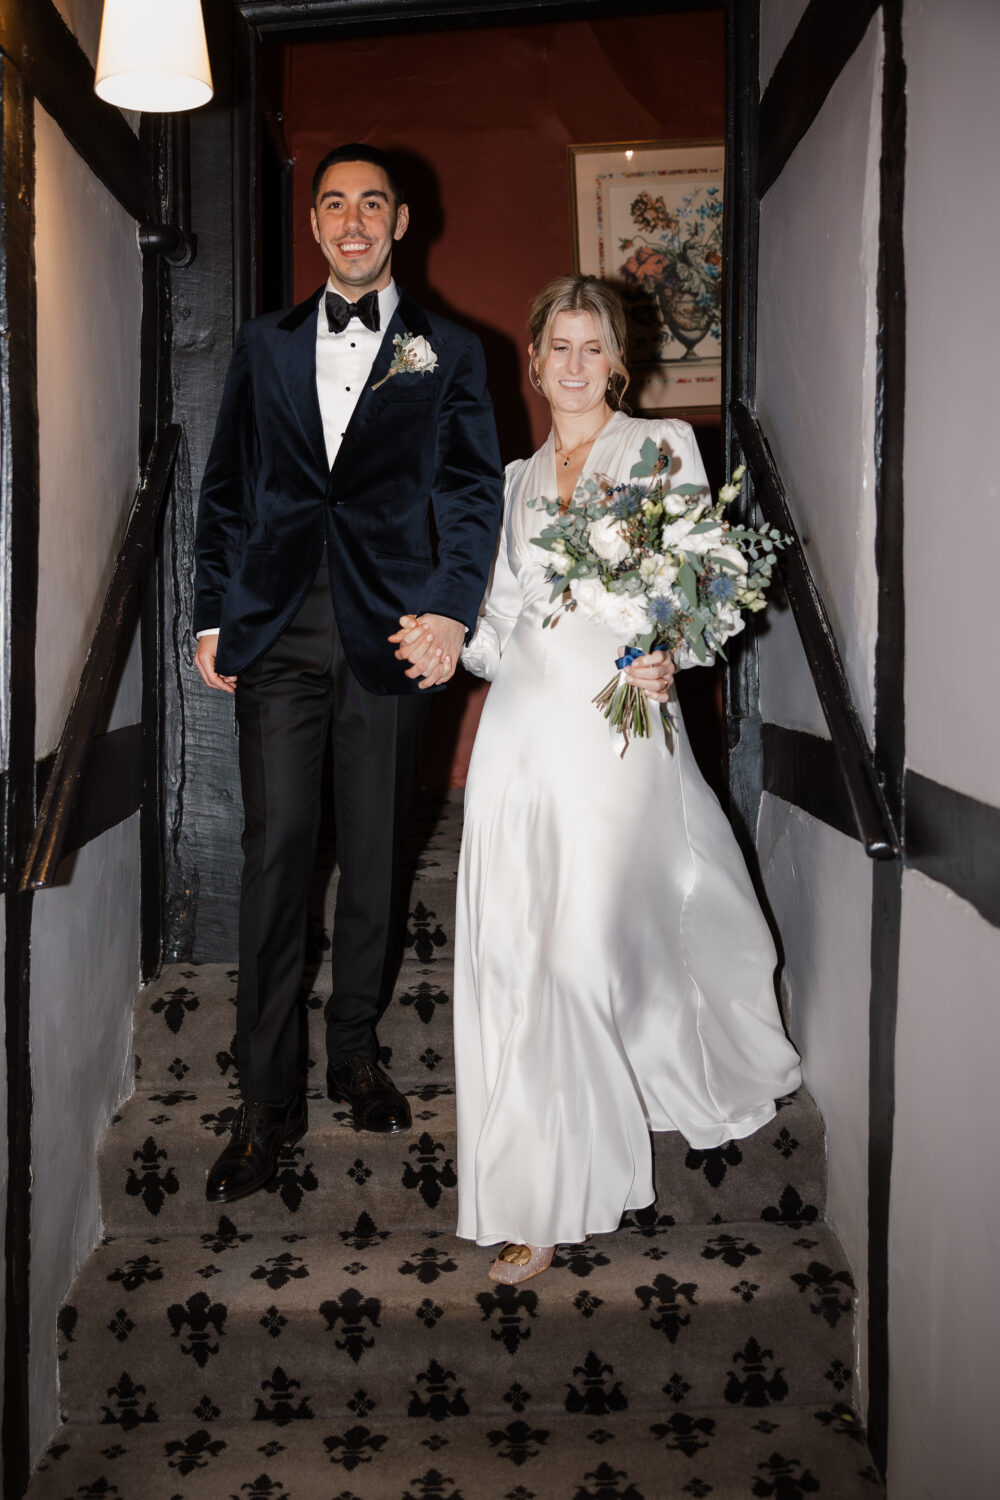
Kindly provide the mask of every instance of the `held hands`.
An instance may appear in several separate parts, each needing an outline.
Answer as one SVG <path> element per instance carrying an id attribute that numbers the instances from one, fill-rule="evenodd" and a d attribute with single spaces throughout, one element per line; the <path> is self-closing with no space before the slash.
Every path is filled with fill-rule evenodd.
<path id="1" fill-rule="evenodd" d="M 637 658 L 626 671 L 625 675 L 627 680 L 642 688 L 649 699 L 658 703 L 662 703 L 668 700 L 676 669 L 671 654 L 658 650 L 647 655 Z M 620 648 L 620 654 L 624 654 L 624 648 Z"/>
<path id="2" fill-rule="evenodd" d="M 215 663 L 219 638 L 217 634 L 202 635 L 199 640 L 193 663 L 205 684 L 209 687 L 232 694 L 235 693 L 236 676 L 219 676 L 215 671 Z"/>
<path id="3" fill-rule="evenodd" d="M 436 614 L 425 614 L 418 617 L 409 614 L 400 617 L 400 630 L 388 637 L 390 643 L 396 645 L 395 658 L 411 663 L 405 675 L 412 679 L 421 679 L 418 686 L 422 689 L 446 683 L 454 674 L 465 635 L 465 627 L 458 621 Z"/>

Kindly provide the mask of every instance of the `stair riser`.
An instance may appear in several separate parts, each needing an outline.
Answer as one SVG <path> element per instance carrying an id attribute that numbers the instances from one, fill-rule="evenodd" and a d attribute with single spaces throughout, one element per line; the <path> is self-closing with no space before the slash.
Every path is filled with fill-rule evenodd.
<path id="1" fill-rule="evenodd" d="M 187 979 L 174 971 L 169 987 L 159 986 L 137 1007 L 134 1043 L 138 1084 L 148 1091 L 217 1087 L 235 1089 L 235 969 L 230 980 L 222 972 L 208 985 L 200 983 L 189 969 Z M 450 961 L 417 962 L 405 960 L 392 999 L 378 1027 L 384 1061 L 400 1088 L 409 1089 L 429 1083 L 454 1083 Z M 322 1085 L 326 1066 L 324 1007 L 328 989 L 321 986 L 310 994 L 304 1011 L 308 1028 L 309 1081 Z"/>
<path id="2" fill-rule="evenodd" d="M 227 1421 L 279 1410 L 262 1384 L 273 1379 L 276 1366 L 299 1383 L 295 1402 L 305 1399 L 317 1416 L 335 1416 L 360 1387 L 385 1416 L 422 1415 L 436 1379 L 449 1404 L 461 1399 L 474 1415 L 502 1415 L 512 1407 L 504 1398 L 516 1384 L 531 1392 L 531 1413 L 565 1411 L 569 1384 L 594 1418 L 610 1414 L 621 1397 L 631 1410 L 661 1410 L 670 1403 L 663 1390 L 677 1372 L 688 1386 L 684 1404 L 724 1407 L 733 1396 L 739 1404 L 809 1404 L 831 1399 L 831 1386 L 824 1376 L 836 1360 L 849 1369 L 852 1358 L 851 1314 L 830 1330 L 810 1313 L 806 1298 L 760 1297 L 752 1304 L 712 1302 L 682 1309 L 687 1325 L 675 1328 L 673 1340 L 651 1325 L 636 1296 L 629 1307 L 608 1303 L 586 1319 L 572 1306 L 553 1316 L 516 1314 L 509 1330 L 518 1346 L 508 1353 L 493 1335 L 501 1332 L 497 1312 L 486 1322 L 473 1300 L 462 1309 L 450 1305 L 431 1331 L 416 1313 L 416 1305 L 380 1305 L 377 1327 L 363 1314 L 330 1327 L 322 1308 L 291 1307 L 277 1295 L 244 1297 L 220 1326 L 207 1328 L 204 1366 L 183 1349 L 199 1348 L 186 1325 L 175 1337 L 166 1304 L 143 1315 L 130 1304 L 125 1308 L 135 1327 L 123 1344 L 104 1333 L 77 1361 L 71 1348 L 62 1370 L 61 1405 L 70 1421 L 101 1421 L 105 1406 L 119 1410 L 109 1392 L 126 1370 L 146 1388 L 143 1402 L 152 1402 L 162 1419 L 184 1416 L 206 1394 Z M 766 1352 L 759 1378 L 748 1378 L 738 1355 L 754 1337 Z M 373 1294 L 375 1287 L 342 1276 L 330 1278 L 329 1300 L 339 1302 L 345 1290 Z M 260 1319 L 286 1318 L 279 1337 L 269 1338 Z M 588 1387 L 585 1362 L 592 1351 L 598 1358 L 595 1382 Z M 206 1282 L 179 1288 L 183 1300 L 205 1292 Z M 154 1368 L 141 1359 L 143 1345 L 160 1351 Z M 590 1295 L 600 1295 L 600 1281 L 591 1277 Z M 444 1375 L 430 1369 L 436 1359 Z"/>
<path id="3" fill-rule="evenodd" d="M 264 1191 L 226 1207 L 227 1216 L 241 1229 L 326 1233 L 351 1226 L 361 1213 L 368 1213 L 381 1230 L 412 1226 L 450 1230 L 457 1220 L 456 1171 L 457 1145 L 451 1096 L 425 1101 L 411 1097 L 415 1129 L 402 1135 L 381 1138 L 353 1131 L 343 1112 L 322 1099 L 310 1101 L 312 1128 L 302 1142 L 284 1152 L 277 1177 Z M 200 1233 L 215 1226 L 219 1212 L 204 1199 L 205 1176 L 223 1146 L 235 1099 L 216 1093 L 174 1109 L 146 1096 L 135 1096 L 101 1149 L 100 1170 L 107 1234 Z M 812 1105 L 797 1100 L 752 1138 L 717 1153 L 691 1153 L 676 1132 L 653 1136 L 654 1172 L 659 1211 L 679 1223 L 706 1223 L 791 1216 L 785 1192 L 795 1182 L 794 1216 L 810 1223 L 822 1220 L 825 1198 L 820 1142 L 805 1146 L 789 1161 L 775 1146 L 784 1131 L 808 1144 L 817 1120 Z M 205 1112 L 219 1117 L 220 1135 L 200 1122 Z"/>
<path id="4" fill-rule="evenodd" d="M 125 1434 L 116 1427 L 68 1428 L 57 1433 L 57 1442 L 70 1448 L 33 1478 L 28 1500 L 77 1500 L 84 1494 L 134 1500 L 284 1500 L 509 1500 L 535 1496 L 540 1500 L 688 1500 L 699 1494 L 715 1500 L 746 1500 L 755 1494 L 794 1497 L 819 1493 L 834 1500 L 875 1500 L 879 1494 L 865 1449 L 849 1437 L 827 1400 L 820 1410 L 781 1407 L 701 1411 L 687 1407 L 663 1409 L 653 1418 L 630 1413 L 602 1418 L 565 1415 L 543 1420 L 531 1410 L 481 1422 L 469 1418 L 384 1420 L 378 1408 L 362 1420 L 344 1406 L 332 1419 L 214 1426 L 189 1415 L 183 1423 L 146 1423 Z M 776 1489 L 775 1453 L 783 1456 L 784 1489 Z M 794 1482 L 808 1474 L 807 1489 Z M 114 1489 L 97 1487 L 104 1478 Z"/>

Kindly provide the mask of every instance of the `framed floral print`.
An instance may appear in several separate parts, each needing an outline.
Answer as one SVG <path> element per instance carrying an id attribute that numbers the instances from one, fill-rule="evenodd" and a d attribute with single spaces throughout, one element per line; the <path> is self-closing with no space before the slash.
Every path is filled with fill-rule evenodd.
<path id="1" fill-rule="evenodd" d="M 722 398 L 721 297 L 723 256 L 724 148 L 720 141 L 692 143 L 646 142 L 570 145 L 568 150 L 575 270 L 607 280 L 624 296 L 629 320 L 629 363 L 632 379 L 627 399 L 635 410 L 676 415 L 719 407 Z"/>

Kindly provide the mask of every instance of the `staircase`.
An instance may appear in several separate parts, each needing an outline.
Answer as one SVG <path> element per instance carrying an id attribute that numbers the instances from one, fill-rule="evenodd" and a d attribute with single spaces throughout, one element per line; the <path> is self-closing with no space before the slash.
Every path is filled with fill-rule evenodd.
<path id="1" fill-rule="evenodd" d="M 616 1234 L 558 1248 L 552 1271 L 518 1288 L 497 1287 L 486 1278 L 493 1252 L 454 1239 L 456 1146 L 450 994 L 454 891 L 462 803 L 455 799 L 420 809 L 406 957 L 380 1036 L 395 1078 L 412 1096 L 413 1132 L 388 1139 L 354 1133 L 345 1111 L 325 1100 L 321 989 L 309 995 L 310 1127 L 267 1190 L 220 1213 L 204 1202 L 204 1173 L 221 1148 L 238 1101 L 233 1050 L 236 971 L 219 966 L 173 966 L 139 995 L 135 1014 L 136 1090 L 108 1131 L 99 1154 L 105 1237 L 79 1275 L 59 1318 L 62 1427 L 32 1480 L 29 1500 L 557 1500 L 721 1500 L 876 1497 L 882 1491 L 851 1404 L 855 1291 L 839 1243 L 825 1223 L 824 1132 L 806 1093 L 782 1101 L 776 1119 L 752 1139 L 707 1152 L 689 1151 L 676 1135 L 656 1137 L 657 1206 L 626 1218 Z M 328 868 L 312 939 L 317 961 L 327 942 L 335 876 Z"/>

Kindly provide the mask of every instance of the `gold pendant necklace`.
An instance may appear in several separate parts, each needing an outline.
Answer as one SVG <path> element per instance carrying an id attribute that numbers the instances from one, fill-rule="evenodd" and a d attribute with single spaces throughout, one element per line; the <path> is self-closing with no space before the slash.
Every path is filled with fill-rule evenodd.
<path id="1" fill-rule="evenodd" d="M 576 445 L 566 453 L 566 457 L 563 457 L 562 466 L 565 469 L 569 467 L 573 455 L 588 444 L 593 442 L 610 420 L 610 416 L 603 420 L 599 427 L 586 439 Z"/>

